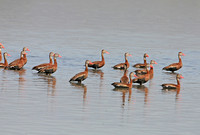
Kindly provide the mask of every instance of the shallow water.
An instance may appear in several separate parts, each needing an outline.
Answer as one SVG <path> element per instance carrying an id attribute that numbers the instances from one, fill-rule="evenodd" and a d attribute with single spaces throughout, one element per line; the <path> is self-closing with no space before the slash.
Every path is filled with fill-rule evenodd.
<path id="1" fill-rule="evenodd" d="M 159 134 L 199 134 L 198 130 L 200 119 L 199 97 L 200 93 L 199 88 L 199 72 L 198 68 L 200 65 L 198 59 L 200 55 L 199 37 L 200 33 L 199 25 L 200 21 L 200 2 L 196 0 L 168 0 L 162 1 L 156 0 L 150 1 L 146 0 L 134 1 L 105 0 L 99 1 L 95 0 L 59 1 L 54 0 L 32 1 L 18 0 L 20 1 L 0 0 L 0 41 L 5 47 L 4 52 L 6 51 L 13 56 L 7 58 L 9 62 L 19 57 L 19 52 L 25 45 L 32 51 L 28 53 L 28 62 L 21 71 L 16 71 L 0 70 L 0 126 L 1 134 L 18 134 L 22 135 L 45 134 L 85 134 L 89 135 L 100 134 L 150 134 L 154 135 Z M 128 52 L 134 56 L 128 58 L 131 65 L 142 61 L 144 52 L 149 54 L 148 62 L 153 58 L 158 64 L 154 66 L 154 78 L 143 86 L 141 87 L 134 85 L 131 91 L 115 91 L 111 83 L 119 81 L 124 72 L 110 68 L 115 64 L 124 62 L 124 52 Z M 177 54 L 180 50 L 187 55 L 182 57 L 183 67 L 176 73 L 180 73 L 185 77 L 181 81 L 181 89 L 179 94 L 173 91 L 161 91 L 161 83 L 176 83 L 175 78 L 176 74 L 161 71 L 161 69 L 170 63 L 178 61 Z M 105 54 L 106 65 L 102 69 L 95 71 L 89 69 L 89 77 L 83 83 L 83 85 L 71 84 L 68 81 L 73 75 L 84 70 L 84 63 L 86 59 L 93 61 L 100 60 L 100 53 L 101 49 L 105 49 L 111 54 Z M 58 59 L 58 70 L 51 76 L 40 75 L 30 69 L 37 64 L 48 62 L 48 54 L 50 51 L 57 52 L 63 57 Z M 127 70 L 130 72 L 135 70 L 132 66 Z"/>

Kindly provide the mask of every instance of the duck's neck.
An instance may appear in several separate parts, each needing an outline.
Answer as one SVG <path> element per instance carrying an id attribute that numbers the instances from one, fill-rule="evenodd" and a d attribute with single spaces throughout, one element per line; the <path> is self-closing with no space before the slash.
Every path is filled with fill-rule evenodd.
<path id="1" fill-rule="evenodd" d="M 179 60 L 179 64 L 182 64 L 181 56 L 180 55 L 178 56 Z"/>
<path id="2" fill-rule="evenodd" d="M 52 58 L 50 55 L 49 58 L 50 62 L 48 63 L 52 64 L 53 63 Z"/>
<path id="3" fill-rule="evenodd" d="M 146 57 L 144 57 L 144 64 L 146 64 Z"/>
<path id="4" fill-rule="evenodd" d="M 127 65 L 128 67 L 128 60 L 126 55 L 125 57 L 125 62 Z"/>
<path id="5" fill-rule="evenodd" d="M 54 66 L 58 67 L 57 66 L 57 60 L 58 59 L 54 58 Z"/>
<path id="6" fill-rule="evenodd" d="M 104 57 L 103 51 L 101 54 L 102 58 L 102 61 L 105 62 Z"/>
<path id="7" fill-rule="evenodd" d="M 26 59 L 27 59 L 26 54 L 23 54 L 23 58 Z"/>
<path id="8" fill-rule="evenodd" d="M 125 63 L 127 63 L 128 62 L 127 57 L 126 55 L 125 57 Z"/>
<path id="9" fill-rule="evenodd" d="M 129 68 L 129 63 L 126 55 L 125 57 L 125 63 L 127 67 L 125 68 Z"/>
<path id="10" fill-rule="evenodd" d="M 85 72 L 88 72 L 88 64 L 85 64 Z"/>
<path id="11" fill-rule="evenodd" d="M 6 56 L 4 54 L 4 65 L 7 66 L 8 64 Z"/>

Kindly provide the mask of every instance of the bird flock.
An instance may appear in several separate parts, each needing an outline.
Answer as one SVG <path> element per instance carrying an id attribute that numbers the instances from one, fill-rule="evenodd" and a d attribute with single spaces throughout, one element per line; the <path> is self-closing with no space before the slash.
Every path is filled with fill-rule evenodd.
<path id="1" fill-rule="evenodd" d="M 112 67 L 113 69 L 118 70 L 116 69 L 124 70 L 124 74 L 123 75 L 119 80 L 119 82 L 114 82 L 110 85 L 112 85 L 116 88 L 126 88 L 131 89 L 133 83 L 137 83 L 140 85 L 142 85 L 147 82 L 151 79 L 153 78 L 154 71 L 153 70 L 153 65 L 158 63 L 154 60 L 151 60 L 148 64 L 146 58 L 150 56 L 146 52 L 143 57 L 144 59 L 144 63 L 138 63 L 132 66 L 138 69 L 130 73 L 128 78 L 127 74 L 127 70 L 130 66 L 127 57 L 132 55 L 126 52 L 124 55 L 125 59 L 125 61 L 126 62 L 117 64 Z M 101 61 L 95 61 L 91 62 L 90 60 L 86 60 L 85 63 L 85 70 L 82 72 L 76 74 L 68 81 L 70 82 L 74 82 L 74 81 L 80 84 L 83 81 L 87 78 L 88 78 L 88 68 L 94 68 L 95 70 L 103 67 L 105 64 L 104 54 L 109 54 L 109 52 L 103 49 L 101 52 L 101 57 L 102 57 Z M 6 52 L 3 53 L 4 61 L 4 63 L 0 63 L 0 67 L 0 68 L 4 68 L 6 70 L 21 70 L 26 63 L 27 63 L 27 59 L 26 54 L 27 56 L 27 51 L 31 51 L 26 47 L 24 47 L 20 53 L 20 58 L 15 60 L 8 64 L 7 59 L 6 57 L 11 55 Z M 41 73 L 49 75 L 54 73 L 57 69 L 57 58 L 61 57 L 58 53 L 50 52 L 49 55 L 49 63 L 44 63 L 33 67 L 32 70 L 35 70 L 39 72 L 37 73 Z M 185 54 L 179 51 L 178 56 L 179 61 L 180 62 L 171 64 L 163 68 L 163 70 L 174 72 L 182 68 L 182 63 L 181 56 L 185 56 Z M 176 78 L 177 82 L 177 84 L 172 84 L 168 83 L 164 84 L 161 85 L 163 89 L 168 89 L 166 90 L 175 89 L 180 89 L 180 82 L 179 80 L 184 77 L 181 74 L 177 74 Z M 2 44 L 1 42 L 0 44 L 0 62 L 2 61 L 2 54 L 1 50 L 5 48 Z"/>

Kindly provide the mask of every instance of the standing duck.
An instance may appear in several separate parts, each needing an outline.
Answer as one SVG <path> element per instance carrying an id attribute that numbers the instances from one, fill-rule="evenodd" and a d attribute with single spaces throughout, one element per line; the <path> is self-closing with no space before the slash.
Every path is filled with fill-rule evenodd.
<path id="1" fill-rule="evenodd" d="M 144 63 L 142 63 L 144 64 L 140 63 L 133 65 L 133 67 L 138 68 L 145 68 L 147 64 L 146 59 L 146 57 L 150 57 L 149 56 L 146 52 L 144 55 Z"/>
<path id="2" fill-rule="evenodd" d="M 102 50 L 101 52 L 102 60 L 100 61 L 95 61 L 91 63 L 93 64 L 88 64 L 88 67 L 91 67 L 95 69 L 103 67 L 105 65 L 104 54 L 105 53 L 109 54 L 110 53 L 105 50 Z"/>
<path id="3" fill-rule="evenodd" d="M 45 73 L 49 75 L 55 72 L 56 72 L 57 68 L 57 59 L 56 61 L 57 57 L 61 57 L 60 58 L 62 57 L 57 53 L 55 53 L 53 57 L 54 57 L 54 64 L 47 66 L 39 70 L 38 73 Z"/>
<path id="4" fill-rule="evenodd" d="M 178 53 L 179 62 L 177 63 L 170 64 L 170 65 L 163 68 L 163 70 L 170 71 L 172 71 L 172 73 L 177 70 L 178 70 L 182 67 L 182 63 L 181 56 L 185 56 L 185 54 L 181 52 Z"/>
<path id="5" fill-rule="evenodd" d="M 130 81 L 129 83 L 125 83 L 115 82 L 110 85 L 112 85 L 116 88 L 132 88 L 132 76 L 137 77 L 132 71 L 129 75 Z"/>
<path id="6" fill-rule="evenodd" d="M 127 83 L 125 84 L 129 83 L 129 79 L 127 75 L 127 67 L 125 63 L 124 69 L 125 67 L 124 74 L 122 77 L 121 76 L 120 83 Z"/>
<path id="7" fill-rule="evenodd" d="M 0 67 L 3 68 L 7 67 L 8 65 L 8 64 L 6 56 L 12 56 L 6 52 L 3 54 L 4 58 L 4 63 L 0 63 Z"/>
<path id="8" fill-rule="evenodd" d="M 78 81 L 78 83 L 82 83 L 80 82 L 84 80 L 88 77 L 88 65 L 90 64 L 94 64 L 88 60 L 86 60 L 85 63 L 85 71 L 83 72 L 78 73 L 69 80 L 69 82 L 74 81 Z"/>
<path id="9" fill-rule="evenodd" d="M 153 64 L 157 64 L 158 63 L 154 60 L 151 60 L 150 63 L 150 65 L 147 64 L 147 67 L 151 65 L 149 72 L 150 76 L 150 79 L 154 78 L 153 77 L 153 72 L 154 74 L 153 68 Z M 137 70 L 133 71 L 137 74 L 135 75 L 142 75 L 146 74 L 148 69 L 147 68 L 143 70 Z"/>
<path id="10" fill-rule="evenodd" d="M 160 85 L 164 88 L 162 89 L 180 89 L 180 81 L 178 81 L 182 78 L 184 78 L 181 74 L 177 74 L 176 78 L 177 82 L 177 84 L 164 84 Z"/>
<path id="11" fill-rule="evenodd" d="M 0 45 L 0 63 L 2 60 L 2 54 L 1 49 L 4 48 L 5 48 L 2 44 L 1 42 Z"/>
<path id="12" fill-rule="evenodd" d="M 139 83 L 141 85 L 144 83 L 148 82 L 150 78 L 149 70 L 147 69 L 146 69 L 147 73 L 138 77 L 138 78 L 133 79 L 133 83 Z M 152 67 L 152 65 L 149 66 Z M 147 68 L 147 66 L 145 67 Z"/>
<path id="13" fill-rule="evenodd" d="M 128 70 L 129 67 L 129 63 L 127 59 L 128 56 L 133 56 L 128 53 L 126 53 L 124 54 L 125 58 L 125 63 L 121 63 L 114 66 L 112 67 L 115 69 L 124 69 L 125 68 L 125 64 Z"/>
<path id="14" fill-rule="evenodd" d="M 9 64 L 6 68 L 7 69 L 14 70 L 18 70 L 22 69 L 25 64 L 24 62 L 23 55 L 26 54 L 28 54 L 24 51 L 25 50 L 21 51 L 20 56 L 20 58 L 15 60 Z"/>
<path id="15" fill-rule="evenodd" d="M 55 53 L 51 52 L 49 54 L 49 63 L 44 63 L 33 67 L 32 70 L 37 70 L 38 71 L 43 68 L 49 66 L 53 64 L 52 58 L 54 54 Z"/>

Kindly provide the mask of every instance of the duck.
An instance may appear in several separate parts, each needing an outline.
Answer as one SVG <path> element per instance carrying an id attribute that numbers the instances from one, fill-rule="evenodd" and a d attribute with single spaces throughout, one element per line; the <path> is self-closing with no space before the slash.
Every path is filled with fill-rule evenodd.
<path id="1" fill-rule="evenodd" d="M 53 62 L 52 58 L 54 54 L 55 53 L 51 52 L 49 54 L 49 63 L 44 63 L 33 67 L 32 70 L 37 70 L 38 71 L 43 68 L 49 66 L 53 64 Z"/>
<path id="2" fill-rule="evenodd" d="M 132 56 L 132 55 L 126 52 L 124 55 L 125 57 L 125 63 L 121 63 L 114 66 L 112 67 L 115 69 L 124 69 L 125 68 L 125 64 L 127 69 L 129 68 L 129 63 L 127 58 L 128 56 Z"/>
<path id="3" fill-rule="evenodd" d="M 23 67 L 27 62 L 27 60 L 26 55 L 27 55 L 26 51 L 31 51 L 26 47 L 24 47 L 21 52 L 20 54 L 20 58 L 15 60 L 9 64 L 6 68 L 6 69 L 15 70 L 21 70 Z"/>
<path id="4" fill-rule="evenodd" d="M 151 60 L 149 65 L 148 63 L 147 66 L 148 67 L 150 67 L 149 73 L 150 75 L 150 79 L 154 78 L 153 77 L 153 72 L 154 74 L 153 68 L 153 64 L 157 64 L 158 63 L 154 60 Z M 133 71 L 135 72 L 137 76 L 146 74 L 148 69 L 147 67 L 146 69 L 142 70 L 137 70 Z M 150 66 L 151 64 L 151 68 Z"/>
<path id="5" fill-rule="evenodd" d="M 57 57 L 61 58 L 62 56 L 60 54 L 56 53 L 53 55 L 54 59 L 54 64 L 50 65 L 40 69 L 38 72 L 39 73 L 44 73 L 48 75 L 52 74 L 57 71 Z"/>
<path id="6" fill-rule="evenodd" d="M 146 59 L 146 57 L 150 57 L 149 56 L 146 52 L 144 55 L 144 63 L 140 63 L 133 65 L 133 67 L 138 68 L 145 68 L 147 64 Z"/>
<path id="7" fill-rule="evenodd" d="M 91 67 L 95 69 L 103 67 L 105 64 L 104 54 L 107 53 L 105 54 L 109 54 L 109 52 L 103 49 L 101 52 L 102 60 L 101 61 L 97 61 L 91 62 L 93 64 L 88 64 L 88 67 Z"/>
<path id="8" fill-rule="evenodd" d="M 125 63 L 124 69 L 125 67 L 124 74 L 122 77 L 121 76 L 120 83 L 127 83 L 125 84 L 129 83 L 129 79 L 127 75 L 127 67 Z"/>
<path id="9" fill-rule="evenodd" d="M 179 62 L 178 63 L 174 63 L 167 66 L 162 69 L 162 70 L 171 71 L 173 74 L 175 70 L 176 71 L 180 69 L 181 67 L 182 69 L 182 63 L 181 56 L 185 56 L 185 54 L 181 52 L 179 52 L 178 55 Z"/>
<path id="10" fill-rule="evenodd" d="M 4 63 L 0 63 L 0 67 L 3 68 L 7 67 L 8 65 L 7 59 L 6 56 L 12 56 L 6 52 L 5 51 L 3 55 L 4 57 Z"/>
<path id="11" fill-rule="evenodd" d="M 93 64 L 91 61 L 87 60 L 85 62 L 85 71 L 78 73 L 69 80 L 69 82 L 75 81 L 79 81 L 77 82 L 80 83 L 85 80 L 88 76 L 88 66 L 89 64 Z"/>
<path id="12" fill-rule="evenodd" d="M 0 63 L 2 60 L 2 51 L 1 53 L 2 48 L 6 48 L 1 44 L 3 43 L 0 43 Z"/>
<path id="13" fill-rule="evenodd" d="M 27 54 L 23 49 L 20 54 L 20 58 L 13 61 L 6 67 L 5 68 L 5 69 L 16 70 L 21 70 L 25 64 L 23 59 L 23 55 L 26 54 Z"/>
<path id="14" fill-rule="evenodd" d="M 141 85 L 144 83 L 148 82 L 150 78 L 149 70 L 147 69 L 147 65 L 146 68 L 147 73 L 138 77 L 134 79 L 133 78 L 133 83 L 139 83 Z M 152 66 L 153 65 L 150 65 L 150 69 Z"/>
<path id="15" fill-rule="evenodd" d="M 180 89 L 180 81 L 179 80 L 183 78 L 184 78 L 181 74 L 177 74 L 176 76 L 177 84 L 164 84 L 160 85 L 164 88 L 162 89 Z"/>
<path id="16" fill-rule="evenodd" d="M 135 72 L 131 72 L 129 75 L 129 79 L 130 79 L 129 83 L 125 83 L 115 82 L 110 85 L 112 85 L 116 88 L 132 88 L 132 82 L 133 84 L 132 80 L 132 76 L 137 77 L 134 73 Z"/>

